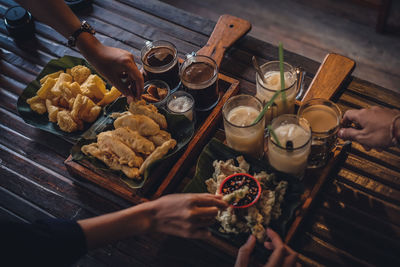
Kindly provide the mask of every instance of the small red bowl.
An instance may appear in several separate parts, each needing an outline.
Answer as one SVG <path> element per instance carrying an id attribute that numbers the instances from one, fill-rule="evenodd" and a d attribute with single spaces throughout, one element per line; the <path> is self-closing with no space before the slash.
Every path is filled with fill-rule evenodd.
<path id="1" fill-rule="evenodd" d="M 225 183 L 235 177 L 239 176 L 243 177 L 243 176 L 250 180 L 252 180 L 256 183 L 258 191 L 256 196 L 253 201 L 245 205 L 239 206 L 230 205 L 231 207 L 236 208 L 246 208 L 251 206 L 257 202 L 261 195 L 261 186 L 257 179 L 250 175 L 246 173 L 235 173 L 237 174 L 233 174 L 225 178 L 220 185 L 219 189 L 219 193 L 222 195 L 224 195 L 222 192 L 222 190 L 224 186 Z"/>

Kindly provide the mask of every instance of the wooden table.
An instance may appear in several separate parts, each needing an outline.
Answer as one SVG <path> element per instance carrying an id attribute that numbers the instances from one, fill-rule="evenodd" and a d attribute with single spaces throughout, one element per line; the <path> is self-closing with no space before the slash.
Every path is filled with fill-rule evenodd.
<path id="1" fill-rule="evenodd" d="M 69 154 L 70 144 L 61 138 L 34 128 L 24 123 L 16 111 L 17 99 L 28 82 L 34 79 L 49 60 L 66 54 L 79 56 L 78 52 L 65 46 L 65 39 L 45 24 L 36 22 L 36 39 L 16 44 L 7 34 L 4 24 L 0 23 L 0 219 L 30 222 L 40 218 L 56 217 L 70 219 L 80 219 L 110 212 L 129 206 L 128 202 L 93 184 L 71 177 L 62 163 Z M 330 178 L 313 209 L 292 245 L 305 265 L 400 265 L 400 150 L 392 148 L 380 153 L 373 151 L 367 152 L 354 142 L 348 159 L 335 176 Z M 136 61 L 140 63 L 140 50 L 146 40 L 166 39 L 174 43 L 182 56 L 203 46 L 211 33 L 215 23 L 154 0 L 137 0 L 103 1 L 95 0 L 91 11 L 80 14 L 80 19 L 86 19 L 98 31 L 97 36 L 104 44 L 126 49 L 134 54 Z M 213 248 L 205 249 L 201 242 L 154 234 L 137 237 L 90 252 L 76 265 L 85 266 L 232 266 L 235 259 Z M 241 93 L 255 93 L 255 77 L 251 62 L 251 56 L 256 55 L 262 63 L 277 58 L 277 47 L 248 36 L 238 42 L 227 54 L 222 63 L 221 72 L 239 80 Z M 337 102 L 343 110 L 378 105 L 400 109 L 400 95 L 368 82 L 352 77 L 338 97 Z M 307 72 L 306 83 L 310 83 L 318 67 L 319 63 L 287 51 L 285 60 L 293 65 L 304 67 Z M 7 0 L 0 0 L 0 17 L 4 16 L 5 10 L 14 3 Z"/>

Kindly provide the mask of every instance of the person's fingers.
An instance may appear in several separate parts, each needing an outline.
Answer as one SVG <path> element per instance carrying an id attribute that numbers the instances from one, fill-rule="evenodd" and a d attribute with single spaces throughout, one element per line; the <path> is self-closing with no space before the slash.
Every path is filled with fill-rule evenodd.
<path id="1" fill-rule="evenodd" d="M 272 250 L 274 248 L 272 242 L 264 242 L 264 247 L 268 249 L 268 250 Z"/>
<path id="2" fill-rule="evenodd" d="M 190 235 L 186 236 L 189 238 L 198 239 L 206 239 L 212 236 L 209 230 L 205 228 L 202 229 L 199 229 L 188 234 Z"/>
<path id="3" fill-rule="evenodd" d="M 197 207 L 192 213 L 192 218 L 198 220 L 196 219 L 203 218 L 211 218 L 215 217 L 218 213 L 219 209 L 216 207 Z"/>
<path id="4" fill-rule="evenodd" d="M 286 267 L 292 267 L 296 265 L 296 263 L 298 255 L 297 253 L 293 251 L 293 253 L 291 253 L 286 257 L 285 258 L 283 262 L 283 266 Z M 286 250 L 288 250 L 288 248 L 286 245 Z"/>
<path id="5" fill-rule="evenodd" d="M 235 267 L 247 267 L 249 262 L 250 256 L 254 248 L 256 243 L 256 239 L 254 235 L 250 235 L 246 243 L 240 247 L 235 265 Z"/>
<path id="6" fill-rule="evenodd" d="M 142 95 L 144 88 L 144 81 L 143 76 L 139 70 L 133 60 L 129 65 L 128 73 L 131 80 L 132 81 L 134 81 L 135 85 L 135 87 L 131 89 L 134 90 L 135 90 L 135 95 L 136 97 L 140 97 Z"/>
<path id="7" fill-rule="evenodd" d="M 286 251 L 285 252 L 285 248 L 282 244 L 275 247 L 273 252 L 269 258 L 267 264 L 266 263 L 265 267 L 275 267 L 282 266 L 284 258 Z"/>
<path id="8" fill-rule="evenodd" d="M 360 124 L 360 114 L 362 110 L 347 110 L 343 116 L 342 123 L 346 125 L 347 124 L 351 124 L 353 122 L 357 124 Z"/>
<path id="9" fill-rule="evenodd" d="M 194 222 L 193 223 L 194 227 L 201 228 L 209 227 L 210 226 L 214 224 L 215 223 L 215 219 L 213 218 L 209 218 L 205 219 L 201 219 Z"/>
<path id="10" fill-rule="evenodd" d="M 267 235 L 271 240 L 271 241 L 273 248 L 277 248 L 284 245 L 281 238 L 280 237 L 276 232 L 269 228 L 267 228 L 267 232 L 266 230 Z"/>
<path id="11" fill-rule="evenodd" d="M 193 204 L 197 206 L 204 206 L 202 207 L 209 206 L 215 206 L 221 208 L 225 208 L 229 205 L 224 201 L 222 200 L 220 196 L 218 196 L 210 194 L 195 194 L 193 197 Z"/>
<path id="12" fill-rule="evenodd" d="M 352 140 L 357 141 L 359 137 L 361 134 L 361 130 L 356 129 L 352 128 L 343 128 L 339 130 L 338 135 L 341 138 L 345 140 Z"/>

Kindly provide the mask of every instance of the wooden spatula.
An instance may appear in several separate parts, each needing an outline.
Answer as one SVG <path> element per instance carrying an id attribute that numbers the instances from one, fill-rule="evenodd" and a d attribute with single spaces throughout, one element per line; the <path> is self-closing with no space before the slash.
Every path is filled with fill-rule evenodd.
<path id="1" fill-rule="evenodd" d="M 208 56 L 214 59 L 219 67 L 223 58 L 225 51 L 232 45 L 241 37 L 247 33 L 251 28 L 251 24 L 249 21 L 236 17 L 229 15 L 222 15 L 219 19 L 206 45 L 197 52 L 198 55 L 203 55 Z"/>
<path id="2" fill-rule="evenodd" d="M 304 96 L 301 102 L 305 103 L 304 102 L 312 98 L 318 98 L 331 99 L 332 96 L 336 94 L 336 93 L 349 75 L 351 74 L 355 67 L 355 61 L 351 60 L 351 59 L 341 55 L 333 53 L 329 53 L 325 58 L 318 70 L 316 74 Z"/>

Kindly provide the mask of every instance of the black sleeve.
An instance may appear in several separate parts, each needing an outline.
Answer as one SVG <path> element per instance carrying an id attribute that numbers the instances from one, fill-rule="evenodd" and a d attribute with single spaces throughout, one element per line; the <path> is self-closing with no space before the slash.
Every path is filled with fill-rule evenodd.
<path id="1" fill-rule="evenodd" d="M 64 220 L 52 219 L 48 220 L 43 220 L 30 224 L 26 223 L 0 222 L 0 254 L 2 263 L 11 263 L 3 266 L 68 266 L 76 261 L 87 252 L 86 240 L 83 231 L 77 222 Z"/>

